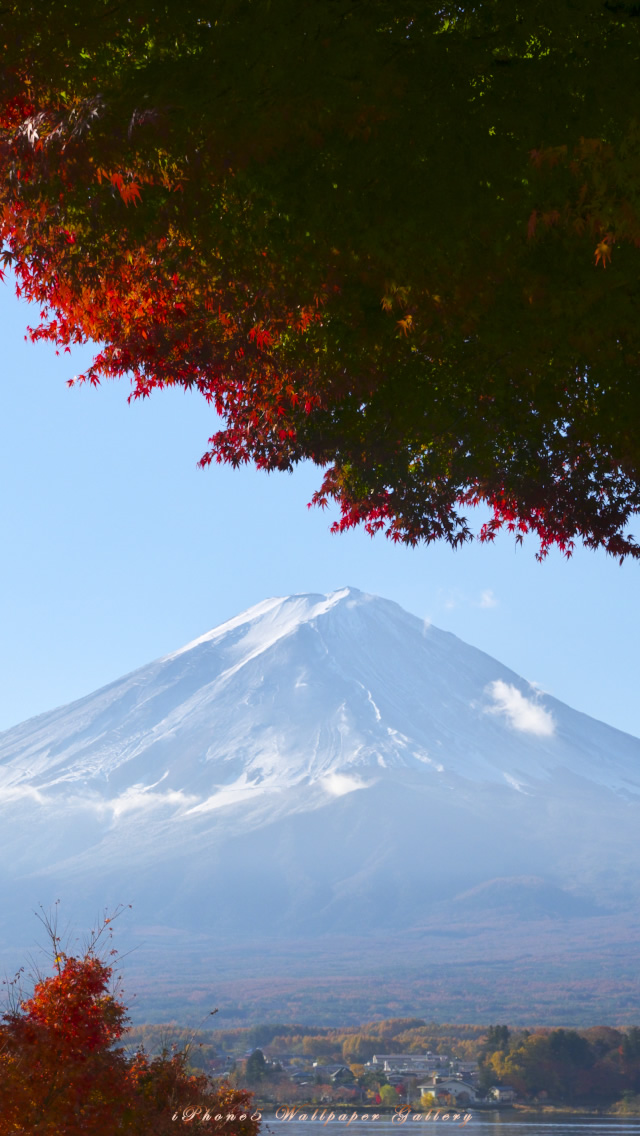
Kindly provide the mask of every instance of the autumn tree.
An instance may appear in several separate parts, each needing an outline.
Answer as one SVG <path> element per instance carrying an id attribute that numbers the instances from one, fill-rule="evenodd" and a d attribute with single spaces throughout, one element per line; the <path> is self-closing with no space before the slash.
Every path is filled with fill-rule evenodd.
<path id="1" fill-rule="evenodd" d="M 543 1093 L 552 1101 L 572 1103 L 609 1104 L 622 1096 L 623 1092 L 635 1092 L 638 1084 L 638 1062 L 627 1065 L 623 1055 L 624 1034 L 607 1027 L 595 1027 L 589 1030 L 577 1031 L 564 1029 L 527 1031 L 513 1038 L 510 1049 L 498 1048 L 485 1059 L 484 1071 L 487 1075 L 483 1087 L 496 1082 L 512 1085 L 523 1098 L 534 1098 Z"/>
<path id="2" fill-rule="evenodd" d="M 274 471 L 309 459 L 325 470 L 315 503 L 338 502 L 340 530 L 360 524 L 407 543 L 443 539 L 455 546 L 472 536 L 465 511 L 482 502 L 491 510 L 480 539 L 491 540 L 500 527 L 538 534 L 541 556 L 554 543 L 569 553 L 576 539 L 621 557 L 640 554 L 627 526 L 640 507 L 640 325 L 636 316 L 640 294 L 640 90 L 637 77 L 640 11 L 632 0 L 483 1 L 464 9 L 445 0 L 270 0 L 183 1 L 113 0 L 6 0 L 0 11 L 0 235 L 20 293 L 43 310 L 32 336 L 65 348 L 89 340 L 99 345 L 85 381 L 131 376 L 135 399 L 172 384 L 201 393 L 221 420 L 202 462 L 250 463 Z"/>
<path id="3" fill-rule="evenodd" d="M 251 1083 L 258 1082 L 264 1079 L 267 1075 L 268 1071 L 267 1062 L 261 1049 L 255 1049 L 248 1058 L 246 1062 L 245 1075 L 247 1080 Z"/>
<path id="4" fill-rule="evenodd" d="M 630 1027 L 622 1038 L 622 1052 L 625 1059 L 640 1059 L 640 1029 L 637 1027 Z"/>
<path id="5" fill-rule="evenodd" d="M 491 1053 L 499 1050 L 504 1052 L 508 1051 L 510 1035 L 510 1031 L 508 1025 L 489 1025 L 487 1032 L 486 1039 L 483 1046 L 483 1052 L 487 1053 Z"/>
<path id="6" fill-rule="evenodd" d="M 399 1095 L 397 1089 L 389 1084 L 381 1086 L 379 1091 L 380 1101 L 383 1106 L 395 1108 L 398 1104 L 399 1100 Z"/>
<path id="7" fill-rule="evenodd" d="M 224 1087 L 215 1090 L 207 1077 L 189 1072 L 187 1048 L 174 1052 L 166 1050 L 151 1059 L 141 1050 L 129 1056 L 121 1044 L 128 1022 L 127 1011 L 112 984 L 113 968 L 99 950 L 101 934 L 112 922 L 107 918 L 81 955 L 68 954 L 61 948 L 60 940 L 51 924 L 52 963 L 50 975 L 38 975 L 31 996 L 24 996 L 13 984 L 7 1009 L 0 1019 L 0 1136 L 94 1136 L 121 1133 L 130 1136 L 159 1136 L 176 1130 L 176 1120 L 210 1113 L 206 1131 L 244 1136 L 256 1136 L 259 1124 L 253 1119 L 249 1095 Z"/>
<path id="8" fill-rule="evenodd" d="M 367 1062 L 382 1048 L 380 1038 L 377 1038 L 358 1033 L 346 1037 L 343 1042 L 341 1054 L 344 1061 L 348 1063 L 353 1062 Z"/>

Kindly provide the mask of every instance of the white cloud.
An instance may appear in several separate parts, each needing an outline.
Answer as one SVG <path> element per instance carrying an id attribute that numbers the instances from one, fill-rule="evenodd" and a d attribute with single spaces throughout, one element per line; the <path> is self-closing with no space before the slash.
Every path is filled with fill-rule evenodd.
<path id="1" fill-rule="evenodd" d="M 485 589 L 481 594 L 481 596 L 478 607 L 486 609 L 492 608 L 497 606 L 498 602 L 494 594 L 492 589 Z"/>
<path id="2" fill-rule="evenodd" d="M 179 791 L 171 790 L 164 793 L 156 793 L 150 792 L 148 787 L 133 786 L 114 799 L 106 803 L 106 808 L 110 810 L 116 820 L 121 816 L 131 811 L 149 811 L 153 809 L 170 807 L 175 809 L 184 808 L 196 802 L 198 798 Z"/>
<path id="3" fill-rule="evenodd" d="M 547 737 L 553 736 L 555 729 L 555 723 L 552 714 L 534 700 L 527 699 L 516 687 L 501 680 L 495 680 L 486 687 L 487 692 L 493 698 L 495 705 L 485 709 L 486 713 L 502 714 L 507 720 L 510 726 L 517 730 L 538 736 Z"/>
<path id="4" fill-rule="evenodd" d="M 69 787 L 71 791 L 65 795 L 58 792 L 43 792 L 27 784 L 0 786 L 0 806 L 9 803 L 27 800 L 60 813 L 72 811 L 79 813 L 89 811 L 102 820 L 112 818 L 116 820 L 126 813 L 137 811 L 149 811 L 160 808 L 184 809 L 198 801 L 198 798 L 180 791 L 154 792 L 156 785 L 146 786 L 138 784 L 127 789 L 116 798 L 106 799 L 94 793 L 75 792 L 75 786 L 72 782 Z"/>
<path id="5" fill-rule="evenodd" d="M 368 788 L 367 784 L 356 777 L 336 772 L 334 772 L 323 778 L 321 782 L 324 788 L 332 795 L 338 797 L 359 789 Z"/>
<path id="6" fill-rule="evenodd" d="M 519 792 L 526 794 L 527 790 L 522 786 L 524 785 L 511 775 L 503 771 L 503 776 L 507 782 L 513 788 Z"/>
<path id="7" fill-rule="evenodd" d="M 46 797 L 38 790 L 32 786 L 19 784 L 0 787 L 0 803 L 10 802 L 27 799 L 39 804 L 43 805 L 47 803 Z"/>

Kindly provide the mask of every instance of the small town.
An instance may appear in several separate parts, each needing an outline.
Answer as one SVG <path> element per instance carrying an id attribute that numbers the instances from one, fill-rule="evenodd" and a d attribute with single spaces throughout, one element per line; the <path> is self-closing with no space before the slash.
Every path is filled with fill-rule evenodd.
<path id="1" fill-rule="evenodd" d="M 484 1088 L 481 1083 L 481 1067 L 478 1061 L 465 1061 L 429 1051 L 422 1053 L 375 1054 L 363 1064 L 327 1063 L 317 1058 L 288 1053 L 280 1054 L 277 1060 L 267 1058 L 261 1048 L 248 1051 L 239 1059 L 230 1054 L 222 1055 L 214 1061 L 214 1076 L 260 1085 L 255 1092 L 258 1100 L 275 1104 L 311 1103 L 315 1105 L 339 1102 L 392 1109 L 401 1104 L 412 1108 L 455 1107 L 503 1108 L 517 1099 L 517 1092 L 512 1086 L 495 1084 Z"/>
<path id="2" fill-rule="evenodd" d="M 341 1114 L 350 1109 L 370 1116 L 388 1116 L 403 1110 L 423 1119 L 432 1118 L 439 1110 L 481 1113 L 507 1110 L 573 1112 L 635 1116 L 640 1114 L 640 1027 L 591 1026 L 583 1030 L 544 1027 L 512 1028 L 504 1024 L 484 1026 L 427 1023 L 420 1019 L 391 1019 L 347 1029 L 274 1025 L 191 1032 L 175 1030 L 175 1042 L 184 1049 L 191 1069 L 205 1073 L 215 1083 L 250 1093 L 256 1108 L 269 1115 L 286 1108 L 286 1118 L 310 1116 L 323 1109 Z M 166 1035 L 166 1027 L 147 1025 L 131 1028 L 129 1041 L 154 1053 Z"/>

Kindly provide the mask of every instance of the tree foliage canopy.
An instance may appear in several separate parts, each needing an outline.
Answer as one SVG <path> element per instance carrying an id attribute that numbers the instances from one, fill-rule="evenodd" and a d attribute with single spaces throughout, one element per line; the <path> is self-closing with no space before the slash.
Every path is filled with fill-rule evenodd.
<path id="1" fill-rule="evenodd" d="M 203 459 L 284 470 L 307 458 L 325 469 L 315 503 L 339 502 L 341 530 L 360 523 L 406 543 L 443 538 L 455 546 L 470 535 L 464 508 L 485 501 L 494 514 L 480 535 L 491 540 L 499 527 L 538 534 L 541 555 L 554 543 L 569 552 L 576 538 L 621 557 L 640 554 L 627 523 L 640 508 L 640 321 L 640 6 L 627 0 L 480 0 L 464 9 L 445 0 L 182 0 L 97 0 L 89 7 L 78 0 L 6 0 L 0 12 L 0 232 L 22 294 L 42 305 L 42 322 L 31 334 L 65 347 L 89 339 L 101 345 L 85 380 L 132 375 L 135 398 L 172 383 L 199 390 L 224 420 Z"/>
<path id="2" fill-rule="evenodd" d="M 206 1076 L 189 1072 L 187 1048 L 150 1058 L 143 1050 L 128 1055 L 120 1043 L 128 1023 L 127 1011 L 112 985 L 112 968 L 95 946 L 111 921 L 107 918 L 82 955 L 70 955 L 61 950 L 60 940 L 51 924 L 45 921 L 53 949 L 52 974 L 38 977 L 31 997 L 17 996 L 12 984 L 8 1010 L 0 1016 L 0 1136 L 102 1136 L 121 1132 L 125 1136 L 163 1136 L 176 1130 L 176 1122 L 192 1119 L 203 1121 L 207 1110 L 206 1130 L 216 1136 L 256 1136 L 260 1124 L 253 1117 L 249 1095 L 224 1085 L 215 1089 Z"/>

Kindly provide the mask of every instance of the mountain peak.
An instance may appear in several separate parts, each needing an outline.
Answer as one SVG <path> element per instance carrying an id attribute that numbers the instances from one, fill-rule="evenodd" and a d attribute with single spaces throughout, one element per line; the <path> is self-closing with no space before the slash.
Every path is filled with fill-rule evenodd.
<path id="1" fill-rule="evenodd" d="M 110 811 L 149 807 L 152 802 L 193 810 L 225 808 L 235 800 L 305 788 L 308 807 L 316 807 L 319 789 L 330 798 L 398 776 L 398 770 L 431 784 L 495 784 L 529 795 L 557 775 L 579 777 L 624 793 L 640 793 L 640 743 L 541 694 L 498 661 L 407 612 L 394 602 L 349 587 L 325 595 L 310 593 L 265 600 L 181 648 L 73 704 L 18 726 L 0 736 L 0 789 L 61 796 L 72 792 L 110 802 Z"/>
<path id="2" fill-rule="evenodd" d="M 166 656 L 165 660 L 175 658 L 204 644 L 217 641 L 227 634 L 249 625 L 265 628 L 265 644 L 289 633 L 302 624 L 310 622 L 327 613 L 340 604 L 351 606 L 379 599 L 352 587 L 345 587 L 330 593 L 303 593 L 280 597 L 271 597 L 258 603 Z"/>

